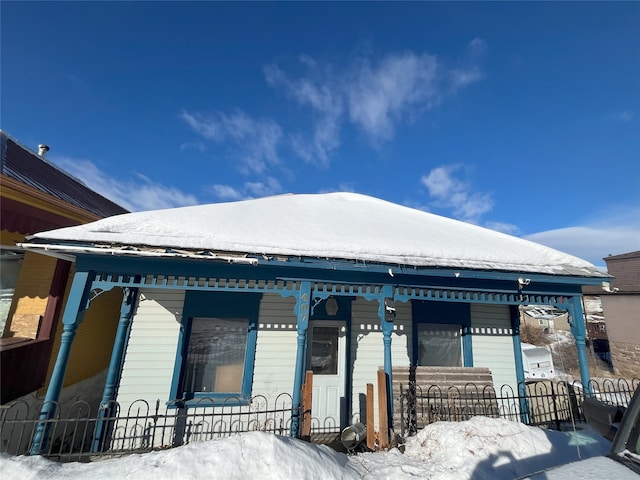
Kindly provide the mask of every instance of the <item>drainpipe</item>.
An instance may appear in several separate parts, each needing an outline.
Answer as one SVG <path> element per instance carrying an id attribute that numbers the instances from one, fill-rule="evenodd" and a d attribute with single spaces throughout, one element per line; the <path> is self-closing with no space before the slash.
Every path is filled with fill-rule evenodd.
<path id="1" fill-rule="evenodd" d="M 297 319 L 297 347 L 295 373 L 292 400 L 292 413 L 291 436 L 298 438 L 300 423 L 300 417 L 301 392 L 305 369 L 306 357 L 306 345 L 307 331 L 309 324 L 310 309 L 311 289 L 311 283 L 307 281 L 303 281 L 300 285 L 299 293 L 296 304 L 295 311 Z"/>

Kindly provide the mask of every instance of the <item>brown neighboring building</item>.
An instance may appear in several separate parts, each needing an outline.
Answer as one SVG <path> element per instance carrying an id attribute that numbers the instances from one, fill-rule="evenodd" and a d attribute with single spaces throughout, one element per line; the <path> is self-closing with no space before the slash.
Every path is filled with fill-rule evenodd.
<path id="1" fill-rule="evenodd" d="M 614 277 L 611 287 L 611 293 L 605 291 L 600 293 L 605 317 L 612 359 L 614 367 L 620 374 L 630 377 L 640 377 L 640 250 L 604 258 L 607 265 L 608 273 Z"/>
<path id="2" fill-rule="evenodd" d="M 49 147 L 42 146 L 40 155 L 25 147 L 0 130 L 0 334 L 0 387 L 0 403 L 5 403 L 41 388 L 50 374 L 60 340 L 59 318 L 65 303 L 74 268 L 71 261 L 25 252 L 18 246 L 28 235 L 48 230 L 86 223 L 128 211 L 92 190 L 78 180 L 49 162 L 43 157 Z M 83 321 L 83 331 L 78 331 L 79 343 L 72 353 L 73 363 L 65 378 L 65 386 L 91 377 L 107 368 L 117 322 L 105 320 L 100 316 L 118 312 L 122 296 L 120 289 L 114 289 L 95 301 L 101 305 Z"/>

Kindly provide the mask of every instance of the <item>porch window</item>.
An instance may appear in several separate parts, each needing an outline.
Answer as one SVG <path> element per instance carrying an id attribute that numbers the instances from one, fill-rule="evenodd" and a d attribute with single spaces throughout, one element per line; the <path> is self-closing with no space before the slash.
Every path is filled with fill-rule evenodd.
<path id="1" fill-rule="evenodd" d="M 183 383 L 185 392 L 203 392 L 228 393 L 241 392 L 249 319 L 219 318 L 211 318 L 197 317 L 192 319 L 186 359 L 186 365 Z"/>
<path id="2" fill-rule="evenodd" d="M 22 263 L 24 254 L 13 249 L 4 247 L 0 247 L 0 336 L 2 336 L 12 301 L 15 288 Z"/>
<path id="3" fill-rule="evenodd" d="M 412 313 L 414 324 L 414 340 L 413 361 L 415 365 L 426 366 L 438 366 L 467 367 L 473 366 L 473 355 L 470 331 L 471 321 L 471 310 L 469 304 L 432 301 L 425 301 L 413 300 L 412 305 Z"/>
<path id="4" fill-rule="evenodd" d="M 177 399 L 189 400 L 187 405 L 205 398 L 228 405 L 233 404 L 244 403 L 250 400 L 252 387 L 258 316 L 261 294 L 191 291 L 186 293 L 180 339 L 176 360 L 170 400 Z"/>
<path id="5" fill-rule="evenodd" d="M 461 325 L 419 323 L 417 327 L 418 339 L 418 365 L 431 366 L 462 366 L 461 329 Z"/>

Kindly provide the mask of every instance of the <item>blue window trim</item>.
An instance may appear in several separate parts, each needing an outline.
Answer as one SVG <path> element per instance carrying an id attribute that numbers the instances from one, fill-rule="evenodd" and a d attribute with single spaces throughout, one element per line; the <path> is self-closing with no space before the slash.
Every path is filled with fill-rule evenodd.
<path id="1" fill-rule="evenodd" d="M 417 367 L 418 357 L 418 323 L 445 324 L 461 325 L 462 336 L 461 340 L 462 346 L 463 367 L 473 367 L 473 353 L 471 329 L 471 304 L 467 303 L 458 303 L 412 300 L 413 338 L 413 353 L 412 364 Z"/>
<path id="2" fill-rule="evenodd" d="M 188 291 L 185 294 L 183 314 L 179 333 L 178 344 L 168 406 L 173 409 L 183 402 L 187 407 L 223 405 L 227 406 L 248 404 L 251 397 L 257 338 L 258 321 L 260 301 L 262 297 L 261 293 Z M 245 318 L 249 319 L 243 372 L 242 387 L 241 392 L 199 392 L 188 394 L 181 392 L 183 371 L 185 367 L 184 363 L 187 353 L 192 321 L 194 317 Z"/>

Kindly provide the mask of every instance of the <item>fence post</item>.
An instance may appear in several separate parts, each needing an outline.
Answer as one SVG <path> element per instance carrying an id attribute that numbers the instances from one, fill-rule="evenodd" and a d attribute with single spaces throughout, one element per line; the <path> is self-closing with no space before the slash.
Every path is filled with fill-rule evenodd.
<path id="1" fill-rule="evenodd" d="M 379 445 L 381 450 L 387 450 L 389 443 L 389 425 L 388 416 L 387 393 L 387 380 L 385 371 L 379 369 L 377 373 L 378 393 L 379 426 Z"/>
<path id="2" fill-rule="evenodd" d="M 366 416 L 367 446 L 371 451 L 375 451 L 375 436 L 374 415 L 373 411 L 374 403 L 374 395 L 373 384 L 367 384 L 366 403 Z"/>
<path id="3" fill-rule="evenodd" d="M 550 381 L 552 394 L 553 412 L 555 420 L 556 428 L 559 432 L 560 428 L 560 420 L 558 412 L 557 397 L 553 381 Z"/>
<path id="4" fill-rule="evenodd" d="M 302 395 L 303 398 L 302 403 L 302 420 L 301 437 L 303 440 L 310 441 L 311 426 L 312 406 L 313 376 L 313 371 L 306 371 L 305 382 L 303 386 Z"/>

